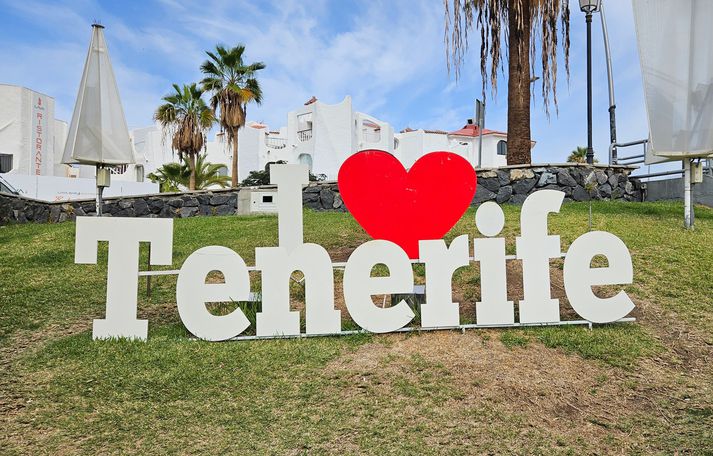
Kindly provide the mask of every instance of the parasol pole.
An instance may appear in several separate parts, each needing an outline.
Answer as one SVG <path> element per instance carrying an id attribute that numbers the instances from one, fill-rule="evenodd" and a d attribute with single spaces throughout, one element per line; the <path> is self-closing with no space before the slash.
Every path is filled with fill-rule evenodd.
<path id="1" fill-rule="evenodd" d="M 110 186 L 110 170 L 102 164 L 96 164 L 96 214 L 98 217 L 102 217 L 103 199 L 103 192 L 104 188 Z"/>

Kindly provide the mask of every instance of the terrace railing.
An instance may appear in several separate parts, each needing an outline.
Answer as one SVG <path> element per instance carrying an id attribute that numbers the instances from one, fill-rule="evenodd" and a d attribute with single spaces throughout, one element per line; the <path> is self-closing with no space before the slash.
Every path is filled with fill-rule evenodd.
<path id="1" fill-rule="evenodd" d="M 283 149 L 286 147 L 287 143 L 286 139 L 277 137 L 266 136 L 265 139 L 265 143 L 268 148 L 275 149 Z"/>
<path id="2" fill-rule="evenodd" d="M 312 129 L 305 129 L 307 130 L 302 130 L 297 132 L 299 142 L 306 142 L 312 139 Z"/>
<path id="3" fill-rule="evenodd" d="M 645 159 L 649 145 L 649 139 L 644 139 L 623 143 L 615 143 L 610 145 L 609 150 L 609 159 L 611 164 L 618 165 L 634 165 L 639 164 L 644 165 Z M 650 172 L 651 167 L 656 165 L 649 165 L 649 172 L 632 176 L 641 179 L 646 179 L 666 176 L 683 174 L 683 169 L 677 169 L 654 172 Z M 618 152 L 618 148 L 635 147 L 638 146 L 643 146 L 642 153 L 619 157 Z M 704 171 L 713 176 L 713 169 L 711 166 L 711 161 L 710 159 L 705 162 Z"/>
<path id="4" fill-rule="evenodd" d="M 128 169 L 128 165 L 124 164 L 125 165 L 118 165 L 112 166 L 109 168 L 111 174 L 116 175 L 124 174 L 127 170 Z"/>

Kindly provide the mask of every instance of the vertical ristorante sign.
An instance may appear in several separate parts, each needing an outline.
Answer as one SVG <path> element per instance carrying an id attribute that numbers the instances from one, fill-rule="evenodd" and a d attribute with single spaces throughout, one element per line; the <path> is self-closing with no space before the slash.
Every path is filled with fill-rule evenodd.
<path id="1" fill-rule="evenodd" d="M 624 319 L 635 306 L 623 289 L 609 298 L 596 295 L 591 287 L 633 283 L 632 259 L 624 243 L 613 234 L 599 231 L 586 232 L 574 241 L 563 255 L 559 235 L 548 234 L 548 215 L 559 212 L 565 193 L 546 189 L 531 194 L 522 205 L 515 257 L 506 254 L 505 239 L 499 236 L 506 222 L 501 208 L 493 202 L 482 203 L 475 212 L 475 225 L 482 237 L 458 236 L 448 244 L 441 238 L 457 223 L 470 204 L 477 185 L 475 172 L 465 159 L 450 152 L 434 152 L 423 157 L 407 172 L 392 155 L 379 151 L 364 151 L 350 157 L 339 170 L 339 188 L 348 209 L 374 239 L 357 247 L 343 266 L 343 295 L 347 313 L 356 324 L 369 332 L 382 333 L 397 331 L 412 323 L 418 309 L 422 329 L 461 327 L 459 302 L 453 302 L 452 277 L 456 270 L 480 263 L 481 295 L 475 307 L 476 326 L 500 326 L 560 323 L 560 302 L 550 294 L 550 259 L 563 258 L 564 288 L 571 307 L 587 322 L 606 323 Z M 306 165 L 271 165 L 271 183 L 277 185 L 279 245 L 255 248 L 255 267 L 248 267 L 242 257 L 231 249 L 220 246 L 203 247 L 190 254 L 177 273 L 176 300 L 180 317 L 187 329 L 201 339 L 216 341 L 237 338 L 252 325 L 239 307 L 227 315 L 213 315 L 205 305 L 212 302 L 248 301 L 250 293 L 250 270 L 261 273 L 261 307 L 256 316 L 256 337 L 300 336 L 301 314 L 290 307 L 289 285 L 293 271 L 303 272 L 305 285 L 305 335 L 341 334 L 342 311 L 335 307 L 334 264 L 324 247 L 303 241 L 302 187 L 309 182 Z M 77 221 L 75 263 L 96 264 L 98 241 L 108 241 L 106 318 L 94 320 L 92 337 L 100 339 L 119 337 L 147 339 L 148 320 L 137 319 L 137 302 L 140 242 L 151 243 L 151 265 L 172 265 L 173 223 L 172 219 L 108 218 L 78 217 Z M 415 310 L 402 300 L 387 307 L 375 306 L 371 296 L 413 293 L 414 286 L 413 263 L 425 264 L 425 303 Z M 522 262 L 524 298 L 516 303 L 507 299 L 506 260 L 516 259 Z M 224 283 L 205 283 L 212 270 L 222 272 Z M 382 264 L 389 270 L 386 276 L 372 277 L 372 268 Z M 607 259 L 606 267 L 591 267 L 592 259 L 600 255 Z M 517 304 L 519 319 L 514 318 Z"/>
<path id="2" fill-rule="evenodd" d="M 46 128 L 47 124 L 46 115 L 46 110 L 44 105 L 42 96 L 36 95 L 33 100 L 32 117 L 32 142 L 33 146 L 32 165 L 32 173 L 36 175 L 41 175 L 42 173 L 43 154 L 46 148 Z"/>

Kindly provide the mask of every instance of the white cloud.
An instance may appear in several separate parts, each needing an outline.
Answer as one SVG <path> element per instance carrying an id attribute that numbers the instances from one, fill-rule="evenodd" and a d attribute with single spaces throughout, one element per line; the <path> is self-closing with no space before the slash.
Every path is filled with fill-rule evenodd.
<path id="1" fill-rule="evenodd" d="M 106 34 L 128 122 L 132 127 L 151 123 L 152 112 L 173 84 L 200 80 L 199 64 L 206 58 L 204 51 L 218 44 L 246 43 L 246 61 L 264 61 L 268 67 L 259 74 L 265 97 L 263 106 L 249 108 L 249 118 L 264 121 L 276 128 L 284 124 L 287 112 L 298 107 L 312 95 L 332 104 L 351 94 L 354 108 L 391 122 L 397 130 L 406 126 L 448 129 L 459 128 L 473 112 L 473 100 L 481 95 L 477 42 L 471 42 L 471 50 L 458 83 L 446 73 L 443 40 L 442 3 L 428 0 L 363 2 L 359 3 L 290 0 L 270 2 L 212 0 L 190 3 L 167 0 L 141 7 L 148 14 L 137 16 L 134 10 L 119 18 L 94 0 L 69 0 L 64 3 L 42 3 L 30 1 L 4 3 L 7 13 L 35 27 L 37 38 L 6 36 L 0 59 L 7 64 L 0 67 L 0 81 L 25 85 L 53 96 L 58 100 L 58 115 L 69 120 L 90 36 L 89 25 L 95 17 L 107 25 Z M 567 86 L 563 66 L 560 62 L 559 87 L 560 115 L 547 120 L 542 111 L 542 102 L 537 97 L 532 110 L 532 136 L 538 143 L 535 153 L 536 160 L 561 161 L 573 147 L 586 143 L 584 16 L 572 0 L 571 84 Z M 606 1 L 613 55 L 620 140 L 636 139 L 647 134 L 631 9 L 628 2 Z M 608 144 L 608 125 L 606 77 L 599 24 L 594 20 L 594 71 L 595 149 L 604 155 Z M 487 127 L 506 129 L 506 77 L 502 77 L 497 101 L 488 97 Z"/>

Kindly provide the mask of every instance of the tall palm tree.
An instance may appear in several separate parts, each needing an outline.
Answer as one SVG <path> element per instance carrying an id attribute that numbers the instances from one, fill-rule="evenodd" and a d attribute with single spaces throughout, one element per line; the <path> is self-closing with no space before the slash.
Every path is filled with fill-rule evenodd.
<path id="1" fill-rule="evenodd" d="M 531 162 L 530 103 L 531 95 L 530 84 L 536 80 L 532 72 L 531 60 L 535 60 L 539 49 L 541 64 L 541 88 L 545 111 L 549 117 L 550 93 L 557 109 L 556 85 L 557 81 L 558 21 L 561 25 L 562 43 L 566 73 L 569 80 L 569 13 L 568 0 L 443 0 L 446 18 L 445 41 L 449 71 L 453 69 L 457 79 L 468 48 L 469 32 L 475 28 L 480 31 L 481 44 L 480 51 L 480 66 L 483 96 L 489 84 L 494 97 L 497 93 L 498 72 L 503 70 L 503 45 L 507 45 L 508 73 L 508 164 L 526 164 Z"/>
<path id="2" fill-rule="evenodd" d="M 205 146 L 206 138 L 206 133 L 212 126 L 215 121 L 213 112 L 202 98 L 203 91 L 194 83 L 181 87 L 173 83 L 174 93 L 166 95 L 163 99 L 166 103 L 159 106 L 153 118 L 161 124 L 166 134 L 171 136 L 172 150 L 178 153 L 181 159 L 187 158 L 190 168 L 189 190 L 196 190 L 196 184 L 195 174 L 196 168 L 196 157 Z"/>
<path id="3" fill-rule="evenodd" d="M 205 76 L 201 83 L 204 90 L 212 92 L 211 105 L 215 113 L 219 113 L 218 119 L 222 129 L 226 132 L 229 144 L 233 149 L 231 172 L 231 185 L 236 188 L 238 184 L 238 132 L 245 124 L 247 112 L 247 105 L 252 102 L 260 104 L 262 100 L 262 91 L 256 76 L 257 71 L 265 68 L 265 63 L 259 62 L 245 65 L 243 58 L 245 47 L 242 43 L 228 49 L 221 45 L 216 46 L 215 52 L 207 51 L 209 58 L 200 67 Z"/>

